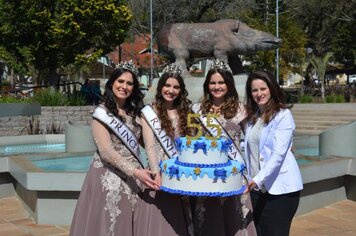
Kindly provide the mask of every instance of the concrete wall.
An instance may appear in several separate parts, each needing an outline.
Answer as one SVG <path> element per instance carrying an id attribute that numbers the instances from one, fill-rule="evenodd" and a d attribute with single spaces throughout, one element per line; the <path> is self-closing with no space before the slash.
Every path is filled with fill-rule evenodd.
<path id="1" fill-rule="evenodd" d="M 90 111 L 93 110 L 93 106 L 60 106 L 58 107 L 41 107 L 41 115 L 31 116 L 24 116 L 0 117 L 0 136 L 8 136 L 25 135 L 29 134 L 28 129 L 30 123 L 34 124 L 34 122 L 39 121 L 39 128 L 43 134 L 49 133 L 49 131 L 53 125 L 59 132 L 63 134 L 65 129 L 65 121 L 71 121 L 77 124 L 89 125 L 91 121 Z"/>
<path id="2" fill-rule="evenodd" d="M 324 156 L 328 156 L 332 155 L 350 157 L 356 158 L 356 121 L 346 125 L 334 127 L 327 130 L 323 132 L 319 135 L 320 150 L 320 154 Z"/>

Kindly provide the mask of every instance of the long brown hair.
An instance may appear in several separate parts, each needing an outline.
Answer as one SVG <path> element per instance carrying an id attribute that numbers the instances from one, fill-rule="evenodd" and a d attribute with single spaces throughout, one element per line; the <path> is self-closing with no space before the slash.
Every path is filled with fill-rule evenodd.
<path id="1" fill-rule="evenodd" d="M 208 72 L 203 86 L 204 92 L 204 96 L 201 101 L 201 109 L 203 114 L 209 113 L 212 107 L 212 97 L 209 92 L 209 85 L 211 78 L 213 74 L 218 73 L 222 76 L 227 87 L 227 92 L 224 98 L 224 103 L 221 108 L 221 114 L 227 119 L 231 119 L 236 115 L 239 110 L 239 97 L 235 85 L 234 79 L 231 73 L 225 70 L 221 69 L 213 69 Z"/>
<path id="2" fill-rule="evenodd" d="M 268 102 L 264 111 L 264 121 L 267 125 L 280 110 L 281 109 L 289 108 L 293 106 L 288 106 L 285 102 L 285 96 L 284 92 L 280 87 L 273 75 L 271 73 L 264 71 L 257 71 L 250 74 L 247 80 L 246 85 L 246 108 L 248 115 L 248 120 L 252 121 L 252 123 L 255 123 L 257 119 L 261 115 L 259 108 L 257 104 L 254 100 L 252 96 L 252 82 L 255 80 L 261 80 L 265 82 L 270 90 L 271 98 Z"/>
<path id="3" fill-rule="evenodd" d="M 187 116 L 191 102 L 187 97 L 188 93 L 185 87 L 185 84 L 182 77 L 176 73 L 164 73 L 159 80 L 157 85 L 157 89 L 155 97 L 155 102 L 154 104 L 157 110 L 158 117 L 161 123 L 161 127 L 165 130 L 170 137 L 174 138 L 174 128 L 168 116 L 167 110 L 164 106 L 164 99 L 162 95 L 162 89 L 165 85 L 167 80 L 170 78 L 176 79 L 180 86 L 180 93 L 176 99 L 174 100 L 173 105 L 176 108 L 179 115 L 179 119 L 180 135 L 185 137 L 187 128 Z"/>
<path id="4" fill-rule="evenodd" d="M 144 105 L 143 100 L 144 95 L 139 88 L 139 82 L 137 78 L 136 74 L 129 70 L 121 68 L 116 68 L 112 73 L 109 78 L 105 86 L 104 99 L 104 103 L 106 108 L 113 114 L 117 117 L 121 118 L 118 113 L 117 106 L 115 100 L 115 96 L 112 88 L 114 83 L 120 76 L 126 72 L 131 73 L 133 80 L 133 90 L 131 95 L 127 99 L 125 103 L 124 108 L 128 115 L 134 118 L 134 117 L 138 116 L 142 113 L 140 112 Z M 133 119 L 133 123 L 136 125 L 135 119 Z"/>

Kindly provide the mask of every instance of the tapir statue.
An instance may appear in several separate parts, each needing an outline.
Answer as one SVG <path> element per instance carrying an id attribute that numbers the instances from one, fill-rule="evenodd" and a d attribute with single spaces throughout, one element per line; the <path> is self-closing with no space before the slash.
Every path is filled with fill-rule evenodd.
<path id="1" fill-rule="evenodd" d="M 246 24 L 238 20 L 228 19 L 224 19 L 209 23 L 177 23 L 164 26 L 157 36 L 157 42 L 160 53 L 167 54 L 173 63 L 174 61 L 182 67 L 185 75 L 189 75 L 187 68 L 187 60 L 193 61 L 198 58 L 218 58 L 228 63 L 228 58 L 240 55 L 253 53 L 258 50 L 267 50 L 277 48 L 281 42 L 281 40 L 268 33 L 251 28 Z"/>

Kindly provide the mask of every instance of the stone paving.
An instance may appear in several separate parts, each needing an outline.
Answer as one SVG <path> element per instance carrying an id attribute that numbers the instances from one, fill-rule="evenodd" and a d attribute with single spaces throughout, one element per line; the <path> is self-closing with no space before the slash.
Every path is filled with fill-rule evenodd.
<path id="1" fill-rule="evenodd" d="M 69 226 L 47 225 L 40 225 L 36 224 L 29 214 L 25 209 L 20 201 L 15 197 L 0 198 L 0 236 L 69 236 Z"/>
<path id="2" fill-rule="evenodd" d="M 309 213 L 295 217 L 293 221 L 290 236 L 329 236 L 333 235 L 342 236 L 356 235 L 356 202 L 348 200 L 344 200 L 323 208 L 315 210 Z M 0 198 L 0 236 L 68 236 L 70 226 L 48 225 L 39 225 L 34 222 L 17 197 L 7 197 L 5 198 Z"/>
<path id="3" fill-rule="evenodd" d="M 313 211 L 295 218 L 292 223 L 291 236 L 347 236 L 356 235 L 356 202 L 349 200 L 344 200 Z"/>

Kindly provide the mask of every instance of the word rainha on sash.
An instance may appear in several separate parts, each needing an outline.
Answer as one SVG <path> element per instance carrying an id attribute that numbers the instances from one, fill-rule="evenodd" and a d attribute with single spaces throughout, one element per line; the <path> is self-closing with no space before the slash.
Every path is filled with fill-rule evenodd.
<path id="1" fill-rule="evenodd" d="M 178 152 L 177 150 L 174 142 L 167 134 L 162 128 L 159 120 L 156 113 L 150 105 L 146 105 L 141 111 L 145 119 L 151 128 L 153 132 L 159 141 L 166 154 L 169 158 L 174 158 L 177 156 Z"/>

